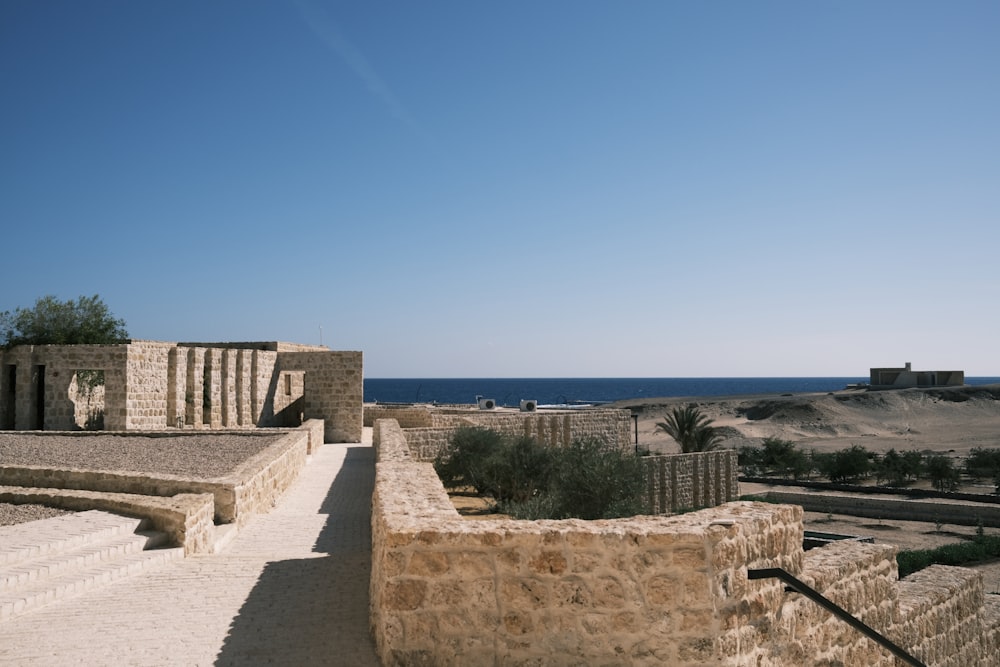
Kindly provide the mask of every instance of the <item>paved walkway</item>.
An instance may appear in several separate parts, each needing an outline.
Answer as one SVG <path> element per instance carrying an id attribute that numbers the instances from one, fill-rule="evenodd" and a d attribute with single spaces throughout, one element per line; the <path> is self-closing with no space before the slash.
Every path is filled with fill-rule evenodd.
<path id="1" fill-rule="evenodd" d="M 370 503 L 374 474 L 374 455 L 370 444 L 328 444 L 321 447 L 273 511 L 250 521 L 220 554 L 189 557 L 171 565 L 44 608 L 0 624 L 0 665 L 116 665 L 337 665 L 361 667 L 378 665 L 368 626 L 370 555 Z"/>

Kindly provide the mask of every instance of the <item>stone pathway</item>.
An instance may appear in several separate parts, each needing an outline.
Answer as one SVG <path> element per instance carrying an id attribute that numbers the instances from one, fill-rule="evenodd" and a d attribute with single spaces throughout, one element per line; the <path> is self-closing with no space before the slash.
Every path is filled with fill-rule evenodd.
<path id="1" fill-rule="evenodd" d="M 370 444 L 323 444 L 273 511 L 250 521 L 221 553 L 189 557 L 164 568 L 0 623 L 0 665 L 34 666 L 97 665 L 340 665 L 354 667 L 379 666 L 369 632 L 370 503 L 374 474 L 374 454 Z"/>

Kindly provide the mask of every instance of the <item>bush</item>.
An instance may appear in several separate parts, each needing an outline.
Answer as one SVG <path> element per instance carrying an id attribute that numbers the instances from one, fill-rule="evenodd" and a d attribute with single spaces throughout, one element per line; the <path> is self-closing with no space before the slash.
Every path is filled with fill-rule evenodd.
<path id="1" fill-rule="evenodd" d="M 1000 556 L 1000 536 L 994 535 L 977 535 L 972 541 L 945 545 L 934 549 L 901 551 L 897 555 L 897 562 L 900 578 L 901 578 L 934 564 L 960 566 L 979 562 Z"/>
<path id="2" fill-rule="evenodd" d="M 794 442 L 773 437 L 769 437 L 763 441 L 761 447 L 745 446 L 739 449 L 738 458 L 739 464 L 747 475 L 775 475 L 785 478 L 799 479 L 810 476 L 814 469 L 811 453 L 797 448 Z"/>
<path id="3" fill-rule="evenodd" d="M 531 438 L 506 438 L 489 429 L 474 427 L 465 427 L 457 430 L 444 450 L 439 454 L 434 463 L 435 469 L 445 486 L 451 488 L 466 486 L 471 487 L 481 495 L 488 495 L 501 502 L 524 501 L 547 488 L 553 461 L 552 451 Z"/>
<path id="4" fill-rule="evenodd" d="M 960 477 L 960 471 L 955 467 L 951 458 L 945 455 L 938 454 L 928 457 L 926 467 L 928 475 L 934 488 L 940 491 L 953 491 L 958 488 Z"/>
<path id="5" fill-rule="evenodd" d="M 969 456 L 965 462 L 965 470 L 968 475 L 975 479 L 995 479 L 1000 473 L 1000 450 L 993 448 L 989 449 L 977 447 L 972 449 Z"/>
<path id="6" fill-rule="evenodd" d="M 455 431 L 448 443 L 437 456 L 434 462 L 435 470 L 446 487 L 453 488 L 465 486 L 472 487 L 479 494 L 489 494 L 489 461 L 502 446 L 502 438 L 499 433 L 488 429 L 476 427 L 461 427 Z"/>
<path id="7" fill-rule="evenodd" d="M 599 440 L 587 439 L 573 441 L 568 447 L 558 450 L 548 494 L 553 500 L 553 513 L 549 518 L 605 519 L 632 516 L 649 511 L 644 499 L 645 483 L 642 461 L 630 452 L 608 446 Z"/>
<path id="8" fill-rule="evenodd" d="M 631 452 L 610 447 L 597 440 L 577 440 L 564 449 L 549 448 L 530 438 L 508 438 L 486 428 L 466 427 L 458 430 L 435 460 L 434 467 L 447 488 L 472 487 L 478 494 L 493 496 L 501 511 L 517 518 L 529 519 L 552 518 L 571 518 L 593 519 L 631 516 L 648 511 L 644 497 L 645 485 L 642 461 Z"/>
<path id="9" fill-rule="evenodd" d="M 864 447 L 857 445 L 831 453 L 814 453 L 813 457 L 820 474 L 824 475 L 832 482 L 854 482 L 868 475 L 872 466 L 869 454 Z"/>

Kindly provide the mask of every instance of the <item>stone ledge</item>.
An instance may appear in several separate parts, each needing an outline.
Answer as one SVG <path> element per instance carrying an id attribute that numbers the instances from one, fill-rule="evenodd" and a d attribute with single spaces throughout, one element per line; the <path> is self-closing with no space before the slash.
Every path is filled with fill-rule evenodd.
<path id="1" fill-rule="evenodd" d="M 277 430 L 285 436 L 241 464 L 230 474 L 210 479 L 197 479 L 174 475 L 156 475 L 139 473 L 55 468 L 36 466 L 0 466 L 0 483 L 13 486 L 90 491 L 151 496 L 169 496 L 207 493 L 213 495 L 215 521 L 222 523 L 242 523 L 251 515 L 268 512 L 304 466 L 310 444 L 322 424 L 322 420 L 311 420 L 296 430 Z"/>
<path id="2" fill-rule="evenodd" d="M 150 520 L 156 530 L 166 533 L 173 545 L 183 547 L 186 555 L 213 552 L 215 529 L 212 519 L 214 503 L 213 495 L 206 493 L 183 493 L 168 497 L 71 489 L 58 489 L 0 486 L 0 501 L 19 504 L 34 503 L 75 511 L 102 510 Z"/>

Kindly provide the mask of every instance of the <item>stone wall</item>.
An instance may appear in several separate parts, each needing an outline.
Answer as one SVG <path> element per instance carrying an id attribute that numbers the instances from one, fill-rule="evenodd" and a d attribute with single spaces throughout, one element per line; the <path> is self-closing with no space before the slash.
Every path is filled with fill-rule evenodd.
<path id="1" fill-rule="evenodd" d="M 198 479 L 174 475 L 32 466 L 13 466 L 0 464 L 0 484 L 15 487 L 78 490 L 166 497 L 181 494 L 211 494 L 214 498 L 214 516 L 217 523 L 241 523 L 254 514 L 267 513 L 305 465 L 311 436 L 317 428 L 315 421 L 306 426 L 286 433 L 272 444 L 236 468 L 231 474 L 211 479 Z"/>
<path id="2" fill-rule="evenodd" d="M 360 442 L 363 416 L 362 352 L 336 352 L 315 347 L 281 343 L 221 343 L 208 346 L 136 340 L 123 345 L 22 346 L 0 353 L 0 430 L 73 430 L 85 420 L 74 379 L 78 370 L 104 371 L 104 429 L 115 431 L 164 429 L 168 428 L 231 429 L 270 426 L 295 427 L 307 419 L 322 419 L 330 441 Z"/>
<path id="3" fill-rule="evenodd" d="M 647 456 L 641 458 L 646 473 L 648 494 L 652 514 L 667 514 L 694 508 L 712 507 L 740 499 L 737 454 L 736 450 L 718 450 L 714 451 L 669 455 Z"/>
<path id="4" fill-rule="evenodd" d="M 780 491 L 768 491 L 759 496 L 770 501 L 801 505 L 806 511 L 848 514 L 876 519 L 892 518 L 911 521 L 936 522 L 946 524 L 994 527 L 1000 527 L 1000 505 L 980 503 L 972 507 L 972 503 L 956 503 L 898 499 L 879 497 L 867 497 L 840 495 L 833 493 L 800 493 Z"/>
<path id="5" fill-rule="evenodd" d="M 433 420 L 431 414 L 431 408 L 427 406 L 391 406 L 376 404 L 365 404 L 364 409 L 364 427 L 373 427 L 376 421 L 380 419 L 394 419 L 400 427 L 405 429 L 429 427 L 433 426 Z"/>
<path id="6" fill-rule="evenodd" d="M 80 370 L 100 370 L 105 372 L 106 387 L 104 401 L 105 429 L 124 428 L 127 410 L 125 375 L 128 351 L 125 345 L 81 345 L 77 346 L 21 346 L 0 353 L 0 430 L 74 430 L 77 426 L 77 406 L 70 394 L 77 394 L 75 383 L 76 373 Z M 118 386 L 111 388 L 111 382 L 120 382 Z"/>
<path id="7" fill-rule="evenodd" d="M 149 519 L 155 530 L 165 533 L 171 544 L 184 548 L 185 555 L 212 553 L 215 548 L 214 499 L 211 494 L 179 494 L 167 497 L 73 489 L 55 489 L 32 487 L 0 486 L 0 501 L 18 504 L 33 503 L 75 511 L 97 509 L 136 517 Z"/>
<path id="8" fill-rule="evenodd" d="M 429 406 L 384 407 L 365 405 L 365 423 L 372 426 L 380 419 L 393 419 L 403 428 L 407 429 L 407 439 L 413 452 L 419 460 L 431 461 L 448 442 L 456 428 L 472 426 L 486 428 L 514 437 L 532 437 L 547 445 L 561 447 L 579 438 L 594 438 L 624 449 L 634 447 L 630 440 L 631 419 L 629 410 L 608 409 L 521 412 L 514 410 L 487 410 L 452 408 L 438 408 Z"/>
<path id="9" fill-rule="evenodd" d="M 282 372 L 304 371 L 304 391 L 302 410 L 305 418 L 323 419 L 326 427 L 325 438 L 331 442 L 361 442 L 363 427 L 363 357 L 361 352 L 308 351 L 304 352 L 279 352 L 279 367 Z"/>
<path id="10" fill-rule="evenodd" d="M 372 516 L 371 626 L 384 665 L 539 664 L 797 666 L 808 664 L 885 666 L 896 664 L 892 655 L 798 594 L 787 594 L 780 580 L 749 580 L 748 569 L 780 567 L 803 580 L 931 665 L 994 665 L 1000 663 L 996 641 L 1000 604 L 982 597 L 981 577 L 959 568 L 932 568 L 899 583 L 892 547 L 842 542 L 804 553 L 801 507 L 740 501 L 677 516 L 594 521 L 465 520 L 456 513 L 431 465 L 412 459 L 404 430 L 391 420 L 378 420 L 373 431 L 377 457 Z"/>

